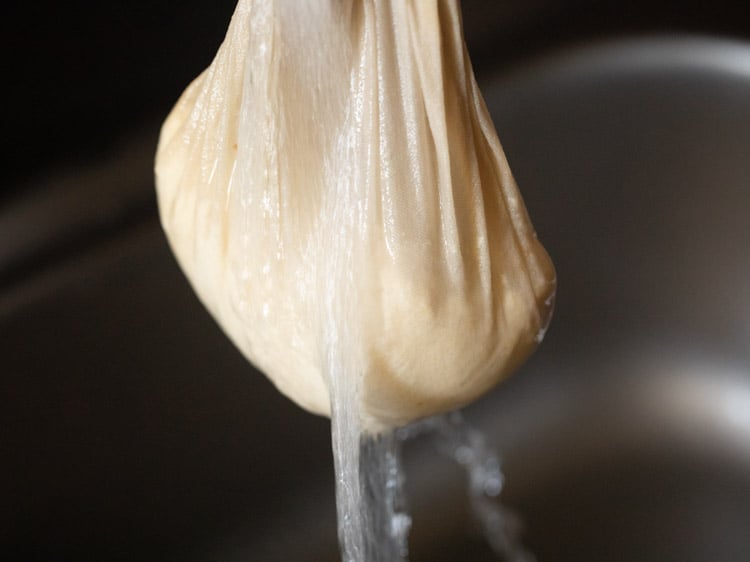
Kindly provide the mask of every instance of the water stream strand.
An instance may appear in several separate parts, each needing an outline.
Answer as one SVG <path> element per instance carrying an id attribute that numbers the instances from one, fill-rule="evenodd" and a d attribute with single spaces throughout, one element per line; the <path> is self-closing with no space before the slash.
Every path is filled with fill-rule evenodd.
<path id="1" fill-rule="evenodd" d="M 336 481 L 336 499 L 341 553 L 343 562 L 407 562 L 407 538 L 411 520 L 405 509 L 405 499 L 403 491 L 404 473 L 401 463 L 401 443 L 393 431 L 371 436 L 362 432 L 356 398 L 356 378 L 335 377 L 332 383 L 333 394 L 332 407 L 332 440 Z"/>
<path id="2" fill-rule="evenodd" d="M 348 450 L 337 452 L 337 505 L 339 521 L 339 537 L 343 562 L 408 562 L 408 534 L 411 524 L 411 519 L 407 512 L 403 489 L 404 473 L 401 463 L 401 443 L 391 431 L 378 436 L 358 436 L 358 446 L 354 448 L 351 440 L 343 447 Z"/>
<path id="3" fill-rule="evenodd" d="M 507 562 L 535 562 L 535 557 L 522 546 L 519 536 L 521 527 L 520 520 L 515 513 L 501 505 L 497 499 L 503 488 L 504 480 L 498 455 L 488 444 L 483 433 L 466 422 L 459 410 L 450 413 L 426 419 L 399 430 L 399 437 L 403 440 L 424 433 L 431 433 L 437 450 L 454 460 L 467 471 L 470 506 L 490 546 L 499 557 Z"/>
<path id="4" fill-rule="evenodd" d="M 408 535 L 411 525 L 411 519 L 406 510 L 406 502 L 404 494 L 404 471 L 401 464 L 401 443 L 392 431 L 378 436 L 363 439 L 360 449 L 361 469 L 361 483 L 366 504 L 372 507 L 365 511 L 369 517 L 368 527 L 371 531 L 368 535 L 366 562 L 406 562 L 408 557 Z"/>
<path id="5" fill-rule="evenodd" d="M 467 423 L 458 411 L 420 421 L 400 429 L 375 436 L 362 435 L 359 430 L 356 415 L 344 409 L 334 414 L 333 435 L 337 480 L 337 505 L 343 562 L 408 562 L 408 535 L 412 520 L 407 512 L 404 490 L 404 472 L 401 461 L 402 442 L 423 433 L 430 433 L 437 449 L 463 467 L 467 472 L 470 504 L 490 546 L 499 557 L 507 562 L 535 562 L 535 557 L 523 547 L 519 539 L 520 522 L 516 514 L 499 504 L 498 500 L 504 481 L 498 456 L 487 443 L 484 435 Z"/>

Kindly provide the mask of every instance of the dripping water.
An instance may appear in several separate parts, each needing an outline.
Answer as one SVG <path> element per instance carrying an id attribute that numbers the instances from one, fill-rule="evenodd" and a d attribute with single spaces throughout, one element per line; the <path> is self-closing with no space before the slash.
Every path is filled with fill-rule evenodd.
<path id="1" fill-rule="evenodd" d="M 399 430 L 406 438 L 425 432 L 430 434 L 437 450 L 463 467 L 467 475 L 470 506 L 474 516 L 481 527 L 486 540 L 499 559 L 508 562 L 535 562 L 535 557 L 523 547 L 520 539 L 521 521 L 517 514 L 500 503 L 499 498 L 504 485 L 504 479 L 498 454 L 488 443 L 484 434 L 466 421 L 459 410 L 446 414 L 426 419 Z"/>
<path id="2" fill-rule="evenodd" d="M 404 492 L 404 473 L 401 462 L 401 442 L 393 431 L 374 436 L 361 434 L 356 423 L 349 424 L 333 415 L 333 435 L 339 539 L 343 562 L 408 562 L 407 540 L 411 519 L 406 511 Z"/>
<path id="3" fill-rule="evenodd" d="M 333 417 L 333 435 L 337 481 L 337 505 L 339 520 L 339 534 L 343 562 L 408 562 L 407 540 L 412 518 L 407 514 L 404 490 L 404 472 L 401 460 L 401 447 L 406 440 L 422 434 L 430 435 L 438 451 L 457 462 L 466 470 L 471 508 L 489 544 L 500 559 L 509 562 L 535 562 L 535 557 L 523 547 L 519 538 L 520 522 L 517 516 L 498 502 L 504 482 L 498 455 L 491 448 L 482 432 L 470 426 L 459 412 L 432 417 L 393 431 L 374 436 L 365 435 L 360 432 L 355 413 L 344 408 L 339 412 L 344 415 Z"/>

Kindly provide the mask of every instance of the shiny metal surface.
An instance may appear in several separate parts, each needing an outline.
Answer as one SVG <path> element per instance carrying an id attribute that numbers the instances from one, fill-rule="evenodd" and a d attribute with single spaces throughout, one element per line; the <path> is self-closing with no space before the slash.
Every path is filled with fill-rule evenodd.
<path id="1" fill-rule="evenodd" d="M 676 561 L 743 560 L 750 556 L 750 370 L 750 45 L 697 38 L 651 38 L 595 45 L 564 54 L 499 78 L 484 90 L 505 147 L 537 228 L 558 267 L 559 295 L 556 316 L 538 355 L 516 378 L 471 410 L 504 453 L 507 480 L 506 501 L 525 518 L 527 542 L 541 560 Z M 414 560 L 454 560 L 469 547 L 465 540 L 442 556 L 439 535 L 424 538 L 425 553 Z"/>
<path id="2" fill-rule="evenodd" d="M 485 95 L 534 222 L 558 269 L 559 287 L 556 315 L 539 353 L 510 381 L 470 408 L 467 417 L 486 431 L 503 454 L 507 483 L 503 498 L 526 521 L 525 541 L 541 561 L 705 561 L 750 559 L 750 251 L 750 45 L 706 38 L 653 37 L 588 45 L 500 72 L 484 84 Z M 195 299 L 173 261 L 154 216 L 128 218 L 123 229 L 105 229 L 95 244 L 75 245 L 64 261 L 52 245 L 45 263 L 26 267 L 27 278 L 6 275 L 0 287 L 0 338 L 5 350 L 2 395 L 0 450 L 0 559 L 22 560 L 336 561 L 337 557 L 328 422 L 298 410 L 242 361 Z M 414 508 L 412 561 L 493 560 L 468 515 L 460 471 L 421 442 L 407 448 L 408 488 Z M 140 208 L 150 195 L 150 164 L 140 157 L 120 160 L 91 180 L 123 176 L 123 169 L 144 181 L 126 207 Z M 45 209 L 68 199 L 54 184 Z M 18 224 L 10 210 L 0 214 L 0 226 Z M 104 224 L 121 215 L 98 205 Z M 135 155 L 154 153 L 147 143 Z M 6 263 L 26 263 L 20 254 Z"/>

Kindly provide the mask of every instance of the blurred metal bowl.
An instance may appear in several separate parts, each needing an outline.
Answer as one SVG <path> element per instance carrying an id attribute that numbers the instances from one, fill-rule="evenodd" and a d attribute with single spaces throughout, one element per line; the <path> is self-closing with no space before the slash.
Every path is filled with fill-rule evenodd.
<path id="1" fill-rule="evenodd" d="M 538 232 L 556 263 L 559 279 L 558 310 L 542 347 L 518 375 L 467 410 L 468 418 L 484 429 L 503 454 L 507 485 L 502 499 L 526 521 L 525 542 L 541 561 L 703 561 L 750 559 L 750 265 L 750 44 L 708 38 L 654 37 L 587 45 L 499 73 L 483 85 L 487 101 Z M 84 174 L 55 180 L 0 213 L 0 231 L 10 243 L 0 253 L 0 337 L 4 347 L 0 448 L 5 450 L 0 471 L 0 558 L 14 560 L 322 561 L 338 559 L 328 423 L 298 410 L 240 358 L 197 302 L 171 258 L 154 214 L 150 170 L 155 138 L 151 135 Z M 467 511 L 460 471 L 419 443 L 407 449 L 408 489 L 414 508 L 412 561 L 493 560 Z M 80 216 L 83 226 L 74 228 L 60 216 Z"/>
<path id="2" fill-rule="evenodd" d="M 512 167 L 536 225 L 558 268 L 559 292 L 556 316 L 538 355 L 513 380 L 470 410 L 477 423 L 489 431 L 504 456 L 507 485 L 504 498 L 525 518 L 527 542 L 540 561 L 698 561 L 750 559 L 750 401 L 750 45 L 706 38 L 652 37 L 587 46 L 521 68 L 485 85 L 485 94 Z M 424 533 L 422 560 L 454 560 L 471 546 L 465 539 L 441 556 L 440 537 Z M 414 480 L 429 467 L 416 464 Z M 487 553 L 471 559 L 492 559 Z"/>

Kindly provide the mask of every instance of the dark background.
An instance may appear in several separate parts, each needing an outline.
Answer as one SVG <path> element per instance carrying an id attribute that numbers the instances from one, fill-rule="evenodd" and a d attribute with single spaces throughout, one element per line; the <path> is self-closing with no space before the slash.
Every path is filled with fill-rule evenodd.
<path id="1" fill-rule="evenodd" d="M 3 70 L 0 218 L 0 477 L 0 560 L 210 560 L 200 548 L 235 526 L 263 538 L 286 516 L 287 505 L 304 492 L 309 502 L 332 506 L 328 421 L 305 414 L 279 395 L 261 375 L 250 372 L 195 300 L 158 234 L 150 166 L 161 120 L 189 81 L 208 65 L 225 32 L 235 2 L 227 0 L 137 1 L 6 2 L 0 16 Z M 721 0 L 705 3 L 602 0 L 464 0 L 466 37 L 479 78 L 567 47 L 607 37 L 655 33 L 696 33 L 750 39 L 745 2 Z M 335 533 L 326 522 L 320 532 L 328 544 Z"/>
<path id="2" fill-rule="evenodd" d="M 86 160 L 97 156 L 125 132 L 166 113 L 184 86 L 210 62 L 227 26 L 234 4 L 233 0 L 156 0 L 151 2 L 74 0 L 70 2 L 12 2 L 3 9 L 1 34 L 4 81 L 2 153 L 5 190 L 13 191 L 29 176 L 72 160 Z M 747 35 L 748 25 L 743 1 L 719 0 L 713 2 L 584 0 L 463 0 L 466 35 L 478 72 L 486 65 L 503 65 L 566 43 L 631 32 L 668 31 L 692 31 L 737 36 Z"/>

